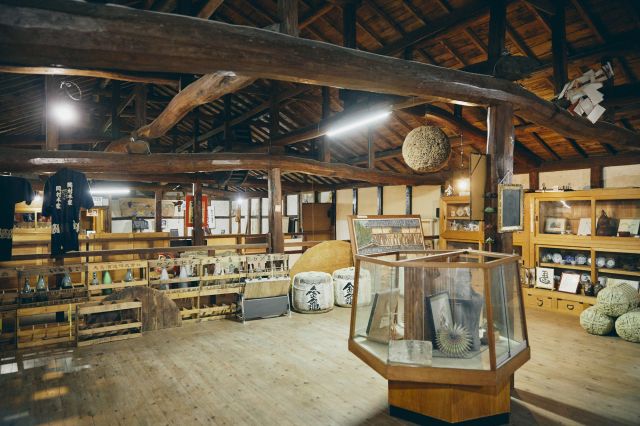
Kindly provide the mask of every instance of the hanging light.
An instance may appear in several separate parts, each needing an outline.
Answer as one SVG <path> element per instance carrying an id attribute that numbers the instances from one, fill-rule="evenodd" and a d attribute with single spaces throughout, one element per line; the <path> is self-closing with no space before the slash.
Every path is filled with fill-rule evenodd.
<path id="1" fill-rule="evenodd" d="M 104 187 L 102 188 L 92 188 L 90 191 L 91 195 L 125 195 L 130 193 L 130 189 L 129 188 L 117 187 Z"/>
<path id="2" fill-rule="evenodd" d="M 54 120 L 60 125 L 67 126 L 76 123 L 78 120 L 78 113 L 75 107 L 70 103 L 65 101 L 61 101 L 51 106 L 50 111 Z"/>
<path id="3" fill-rule="evenodd" d="M 346 123 L 328 131 L 326 134 L 329 137 L 333 137 L 338 135 L 383 119 L 387 117 L 391 114 L 391 110 L 383 110 L 381 111 L 377 111 L 348 123 Z"/>

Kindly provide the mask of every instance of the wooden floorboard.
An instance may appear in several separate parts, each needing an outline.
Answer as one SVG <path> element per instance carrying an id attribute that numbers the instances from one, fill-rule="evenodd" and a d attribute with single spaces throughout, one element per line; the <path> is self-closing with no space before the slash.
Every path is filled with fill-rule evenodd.
<path id="1" fill-rule="evenodd" d="M 304 315 L 248 322 L 220 321 L 186 325 L 180 328 L 147 333 L 142 338 L 77 349 L 25 350 L 0 356 L 0 423 L 22 425 L 50 424 L 61 425 L 177 425 L 200 424 L 238 425 L 399 425 L 405 423 L 388 416 L 386 382 L 347 351 L 348 309 L 337 308 L 328 314 Z M 545 424 L 640 425 L 640 345 L 626 342 L 616 337 L 589 336 L 580 329 L 577 318 L 531 310 L 527 312 L 533 359 L 516 373 L 516 389 L 512 402 L 512 425 Z"/>

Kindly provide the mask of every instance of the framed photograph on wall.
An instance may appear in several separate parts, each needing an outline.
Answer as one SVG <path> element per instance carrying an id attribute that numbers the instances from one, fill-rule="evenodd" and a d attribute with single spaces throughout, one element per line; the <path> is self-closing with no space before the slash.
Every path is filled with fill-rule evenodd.
<path id="1" fill-rule="evenodd" d="M 539 288 L 550 289 L 554 289 L 554 269 L 550 268 L 536 267 L 536 274 L 535 287 Z"/>
<path id="2" fill-rule="evenodd" d="M 348 216 L 349 224 L 349 230 L 353 255 L 367 255 L 398 251 L 425 251 L 424 236 L 420 216 L 416 215 L 374 215 L 368 216 L 364 215 Z"/>
<path id="3" fill-rule="evenodd" d="M 448 292 L 442 292 L 426 297 L 425 303 L 426 307 L 425 311 L 426 321 L 432 336 L 436 336 L 438 330 L 446 326 L 453 326 L 453 322 L 451 306 Z"/>
<path id="4" fill-rule="evenodd" d="M 580 275 L 576 273 L 562 272 L 561 278 L 559 286 L 558 291 L 576 294 L 577 292 L 580 280 Z"/>
<path id="5" fill-rule="evenodd" d="M 567 219 L 565 218 L 559 218 L 549 217 L 545 219 L 544 232 L 552 234 L 562 234 L 566 231 Z"/>
<path id="6" fill-rule="evenodd" d="M 500 184 L 498 187 L 498 220 L 497 231 L 501 233 L 517 231 L 522 231 L 524 228 L 524 191 L 522 185 L 506 185 Z"/>

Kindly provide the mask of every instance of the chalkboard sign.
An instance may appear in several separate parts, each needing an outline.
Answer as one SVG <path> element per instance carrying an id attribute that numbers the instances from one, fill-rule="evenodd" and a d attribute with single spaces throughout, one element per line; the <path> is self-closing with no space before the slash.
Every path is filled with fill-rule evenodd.
<path id="1" fill-rule="evenodd" d="M 498 232 L 502 233 L 506 232 L 519 231 L 523 230 L 524 191 L 522 185 L 498 185 Z"/>

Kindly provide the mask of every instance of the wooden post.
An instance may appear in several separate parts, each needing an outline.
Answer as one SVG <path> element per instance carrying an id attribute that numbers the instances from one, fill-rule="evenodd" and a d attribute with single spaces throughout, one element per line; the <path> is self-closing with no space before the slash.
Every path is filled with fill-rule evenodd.
<path id="1" fill-rule="evenodd" d="M 539 172 L 535 170 L 529 172 L 529 189 L 534 191 L 538 189 L 539 189 Z"/>
<path id="2" fill-rule="evenodd" d="M 559 94 L 568 79 L 568 68 L 567 49 L 566 34 L 565 11 L 565 1 L 556 1 L 556 14 L 551 18 L 552 40 L 552 53 L 554 93 Z"/>
<path id="3" fill-rule="evenodd" d="M 269 223 L 270 245 L 272 253 L 284 253 L 284 237 L 282 225 L 282 202 L 281 179 L 281 168 L 272 168 L 268 170 L 268 188 L 269 210 Z"/>
<path id="4" fill-rule="evenodd" d="M 45 78 L 45 105 L 46 129 L 45 150 L 50 150 L 57 151 L 59 147 L 59 129 L 58 125 L 53 118 L 53 114 L 52 111 L 55 104 L 58 100 L 59 87 L 55 75 L 47 75 Z"/>
<path id="5" fill-rule="evenodd" d="M 412 193 L 413 187 L 411 186 L 406 186 L 406 193 L 405 198 L 406 196 L 405 205 L 405 214 L 409 215 L 412 214 Z"/>
<path id="6" fill-rule="evenodd" d="M 352 214 L 357 215 L 358 213 L 358 190 L 357 188 L 353 188 L 352 208 Z"/>
<path id="7" fill-rule="evenodd" d="M 506 0 L 490 0 L 489 38 L 488 53 L 488 66 L 489 74 L 493 74 L 493 69 L 497 61 L 500 57 L 505 47 L 506 25 Z"/>
<path id="8" fill-rule="evenodd" d="M 230 120 L 231 120 L 231 108 L 232 94 L 228 94 L 223 97 L 224 107 L 224 125 L 223 138 L 226 151 L 231 151 L 233 146 L 233 139 Z"/>
<path id="9" fill-rule="evenodd" d="M 163 190 L 158 188 L 155 192 L 155 232 L 162 232 L 162 203 L 161 203 L 163 195 Z"/>
<path id="10" fill-rule="evenodd" d="M 298 0 L 277 0 L 277 11 L 280 24 L 280 32 L 286 34 L 297 37 L 299 33 L 298 16 Z"/>
<path id="11" fill-rule="evenodd" d="M 198 140 L 200 132 L 200 108 L 196 107 L 193 112 L 194 116 L 193 127 L 193 147 L 192 151 L 197 154 L 200 150 L 200 145 Z"/>
<path id="12" fill-rule="evenodd" d="M 318 160 L 326 162 L 331 162 L 331 154 L 329 144 L 329 140 L 326 135 L 321 137 L 319 141 Z M 330 96 L 330 88 L 326 86 L 322 86 L 321 90 L 322 96 L 322 120 L 326 120 L 331 115 Z"/>
<path id="13" fill-rule="evenodd" d="M 603 171 L 603 165 L 595 165 L 590 168 L 590 189 L 599 188 L 604 188 Z"/>
<path id="14" fill-rule="evenodd" d="M 136 84 L 134 89 L 135 93 L 135 128 L 138 129 L 146 125 L 147 117 L 146 109 L 147 93 L 147 86 L 144 84 Z"/>
<path id="15" fill-rule="evenodd" d="M 487 126 L 487 153 L 490 163 L 489 186 L 489 192 L 496 195 L 498 191 L 498 183 L 509 184 L 512 178 L 513 170 L 514 133 L 513 118 L 513 110 L 512 105 L 506 103 L 488 107 Z M 512 254 L 513 250 L 513 242 L 512 233 L 497 233 L 497 197 L 490 199 L 496 213 L 488 213 L 485 217 L 485 222 L 489 230 L 488 234 L 494 237 L 492 251 Z"/>
<path id="16" fill-rule="evenodd" d="M 383 186 L 378 186 L 377 189 L 377 214 L 379 215 L 383 215 L 383 192 L 384 194 Z"/>
<path id="17" fill-rule="evenodd" d="M 111 125 L 112 133 L 112 139 L 115 140 L 120 138 L 120 122 L 118 109 L 120 102 L 120 81 L 116 80 L 112 80 L 111 85 L 112 83 L 111 115 L 112 121 Z"/>
<path id="18" fill-rule="evenodd" d="M 337 214 L 336 216 L 337 200 L 337 191 L 332 189 L 331 194 L 331 205 L 332 203 L 331 210 L 331 239 L 334 240 L 336 239 L 336 220 Z"/>
<path id="19" fill-rule="evenodd" d="M 193 245 L 204 245 L 203 219 L 202 212 L 202 185 L 200 181 L 196 181 L 193 186 L 194 201 L 193 204 Z"/>
<path id="20" fill-rule="evenodd" d="M 375 168 L 375 149 L 373 139 L 373 132 L 371 126 L 369 126 L 367 132 L 368 155 L 368 168 L 372 169 Z"/>

